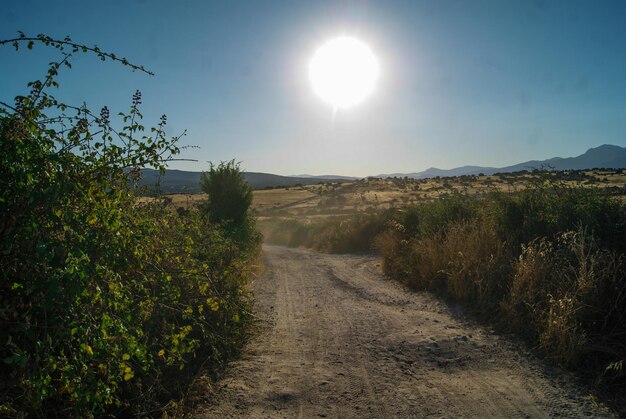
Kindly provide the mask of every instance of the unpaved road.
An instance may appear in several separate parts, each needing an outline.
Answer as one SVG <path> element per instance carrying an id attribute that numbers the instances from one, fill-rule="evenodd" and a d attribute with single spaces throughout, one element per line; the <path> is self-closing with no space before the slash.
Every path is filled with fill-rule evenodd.
<path id="1" fill-rule="evenodd" d="M 560 376 L 517 348 L 508 340 L 464 319 L 461 312 L 440 302 L 429 294 L 409 292 L 397 283 L 383 279 L 378 259 L 366 256 L 327 255 L 309 251 L 265 246 L 266 273 L 255 282 L 258 315 L 267 320 L 259 333 L 249 344 L 242 359 L 232 365 L 227 375 L 216 385 L 212 396 L 213 404 L 203 405 L 193 416 L 210 418 L 237 417 L 271 418 L 280 417 L 372 417 L 381 418 L 404 417 L 502 417 L 611 417 L 610 412 L 597 404 L 566 377 Z"/>

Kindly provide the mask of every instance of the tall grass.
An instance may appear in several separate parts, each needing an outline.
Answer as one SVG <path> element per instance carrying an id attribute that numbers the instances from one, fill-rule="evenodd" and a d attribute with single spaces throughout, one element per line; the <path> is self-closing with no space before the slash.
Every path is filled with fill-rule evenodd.
<path id="1" fill-rule="evenodd" d="M 597 359 L 606 362 L 618 361 L 624 357 L 625 318 L 626 312 L 626 266 L 623 254 L 600 248 L 582 231 L 562 233 L 554 240 L 539 239 L 523 247 L 521 254 L 516 262 L 508 301 L 503 302 L 503 310 L 518 330 L 534 337 L 545 351 L 560 362 L 568 366 L 590 362 L 584 358 L 593 354 Z"/>
<path id="2" fill-rule="evenodd" d="M 375 246 L 383 257 L 385 273 L 416 289 L 434 291 L 454 300 L 468 304 L 479 314 L 506 329 L 520 334 L 536 344 L 548 356 L 564 366 L 591 373 L 609 383 L 624 383 L 623 364 L 626 354 L 626 206 L 597 190 L 565 187 L 553 184 L 541 184 L 517 194 L 496 194 L 474 199 L 458 197 L 404 209 L 396 213 L 385 231 L 375 239 Z"/>

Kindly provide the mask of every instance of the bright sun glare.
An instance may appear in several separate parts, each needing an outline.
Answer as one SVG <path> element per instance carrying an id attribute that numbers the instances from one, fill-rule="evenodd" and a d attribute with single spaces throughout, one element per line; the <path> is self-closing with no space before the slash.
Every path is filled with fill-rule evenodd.
<path id="1" fill-rule="evenodd" d="M 364 100 L 374 89 L 379 73 L 378 61 L 368 46 L 355 38 L 347 37 L 341 37 L 329 41 L 318 49 L 311 60 L 309 68 L 309 75 L 314 92 L 326 102 L 332 105 L 334 109 L 350 107 Z"/>

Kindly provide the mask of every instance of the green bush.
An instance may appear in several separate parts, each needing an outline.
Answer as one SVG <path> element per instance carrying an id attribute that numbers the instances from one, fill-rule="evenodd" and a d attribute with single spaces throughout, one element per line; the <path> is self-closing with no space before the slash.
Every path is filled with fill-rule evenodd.
<path id="1" fill-rule="evenodd" d="M 168 160 L 179 151 L 176 138 L 168 139 L 164 137 L 165 117 L 147 135 L 140 121 L 141 94 L 135 93 L 129 114 L 122 114 L 124 129 L 114 130 L 106 108 L 96 117 L 85 107 L 76 108 L 60 103 L 46 91 L 56 85 L 55 76 L 74 51 L 91 50 L 104 58 L 127 62 L 93 48 L 77 46 L 70 40 L 56 41 L 42 35 L 30 39 L 22 35 L 15 44 L 37 42 L 56 47 L 66 54 L 61 62 L 52 64 L 45 80 L 31 83 L 31 93 L 0 109 L 0 244 L 0 360 L 0 413 L 10 416 L 156 415 L 172 399 L 179 397 L 188 379 L 204 364 L 211 372 L 237 351 L 245 337 L 251 302 L 244 288 L 251 252 L 245 252 L 220 226 L 207 223 L 197 210 L 180 215 L 159 202 L 140 204 L 133 186 L 142 166 L 149 165 L 163 170 Z"/>
<path id="2" fill-rule="evenodd" d="M 494 194 L 491 198 L 494 202 L 487 206 L 497 218 L 499 232 L 502 237 L 515 244 L 526 243 L 541 237 L 554 238 L 562 232 L 584 229 L 586 234 L 593 236 L 600 246 L 622 252 L 626 251 L 626 243 L 623 239 L 626 235 L 626 216 L 624 205 L 610 195 L 596 189 L 581 187 L 571 187 L 552 182 L 544 182 L 519 193 L 512 197 L 505 194 Z"/>
<path id="3" fill-rule="evenodd" d="M 248 254 L 254 254 L 261 243 L 261 237 L 256 228 L 256 221 L 250 212 L 250 206 L 252 202 L 252 188 L 245 179 L 239 165 L 233 161 L 222 162 L 216 167 L 212 163 L 209 172 L 202 173 L 201 180 L 201 186 L 203 191 L 209 195 L 207 201 L 198 207 L 205 218 L 206 223 L 220 226 L 226 236 L 237 244 L 241 253 Z"/>
<path id="4" fill-rule="evenodd" d="M 242 224 L 247 216 L 252 200 L 252 188 L 245 179 L 238 163 L 233 160 L 226 162 L 222 162 L 216 167 L 211 163 L 209 172 L 203 173 L 201 177 L 201 187 L 204 192 L 208 194 L 208 199 L 204 206 L 205 211 L 208 216 L 210 221 L 214 223 L 225 223 Z"/>

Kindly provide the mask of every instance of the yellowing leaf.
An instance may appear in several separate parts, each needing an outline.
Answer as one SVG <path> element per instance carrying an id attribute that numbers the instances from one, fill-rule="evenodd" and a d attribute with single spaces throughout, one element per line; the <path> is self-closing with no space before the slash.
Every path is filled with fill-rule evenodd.
<path id="1" fill-rule="evenodd" d="M 164 349 L 162 349 L 158 352 L 158 356 L 160 357 L 163 357 L 165 353 Z"/>
<path id="2" fill-rule="evenodd" d="M 213 311 L 218 311 L 219 309 L 219 299 L 217 298 L 208 298 L 206 301 L 208 307 Z"/>
<path id="3" fill-rule="evenodd" d="M 123 354 L 122 356 L 122 360 L 129 360 L 130 358 L 131 357 L 127 354 Z"/>
<path id="4" fill-rule="evenodd" d="M 91 347 L 92 346 L 86 345 L 85 347 L 85 351 L 86 351 L 88 355 L 93 356 L 93 351 Z"/>

